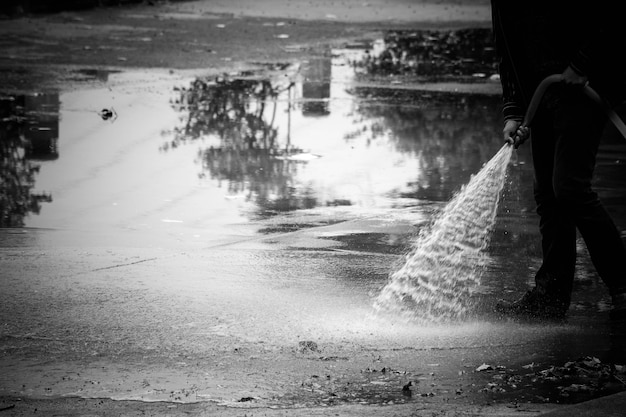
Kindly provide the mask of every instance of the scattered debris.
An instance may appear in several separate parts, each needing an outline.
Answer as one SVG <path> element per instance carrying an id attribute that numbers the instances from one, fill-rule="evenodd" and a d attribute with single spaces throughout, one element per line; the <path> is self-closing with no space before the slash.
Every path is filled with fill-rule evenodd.
<path id="1" fill-rule="evenodd" d="M 497 383 L 487 383 L 486 386 L 480 391 L 484 392 L 499 393 L 503 393 L 507 391 Z"/>
<path id="2" fill-rule="evenodd" d="M 490 370 L 494 370 L 494 368 L 492 366 L 485 363 L 483 363 L 483 364 L 477 367 L 476 370 L 478 372 L 482 372 Z"/>
<path id="3" fill-rule="evenodd" d="M 379 370 L 368 367 L 364 370 L 361 372 L 368 373 L 375 373 L 379 372 L 383 374 L 395 374 L 399 375 L 402 374 L 404 375 L 408 372 L 404 371 L 404 372 L 396 370 L 393 369 L 388 367 L 384 367 Z"/>
<path id="4" fill-rule="evenodd" d="M 502 394 L 511 392 L 522 387 L 531 387 L 537 391 L 541 391 L 543 395 L 535 395 L 544 402 L 576 402 L 626 390 L 626 366 L 603 363 L 598 358 L 587 356 L 574 361 L 567 362 L 562 366 L 551 366 L 542 370 L 525 374 L 519 374 L 508 372 L 504 367 L 495 367 L 497 372 L 481 391 L 488 393 Z M 476 368 L 476 371 L 495 370 L 491 366 L 484 364 Z M 539 366 L 534 363 L 522 366 L 523 369 L 532 369 Z M 548 397 L 545 393 L 551 393 Z"/>
<path id="5" fill-rule="evenodd" d="M 324 356 L 317 358 L 321 361 L 348 361 L 349 359 L 348 357 L 332 356 Z"/>
<path id="6" fill-rule="evenodd" d="M 300 353 L 319 352 L 318 344 L 312 341 L 300 341 L 298 345 L 298 349 Z"/>
<path id="7" fill-rule="evenodd" d="M 106 121 L 109 120 L 113 121 L 117 118 L 117 114 L 114 108 L 111 107 L 110 109 L 106 108 L 102 109 L 99 114 L 102 119 Z"/>
<path id="8" fill-rule="evenodd" d="M 247 402 L 254 401 L 254 397 L 243 397 L 236 402 Z"/>
<path id="9" fill-rule="evenodd" d="M 370 384 L 375 385 L 385 385 L 389 384 L 389 381 L 370 381 Z"/>
<path id="10" fill-rule="evenodd" d="M 418 384 L 417 382 L 409 381 L 408 383 L 403 386 L 402 391 L 403 395 L 410 396 L 412 396 L 418 389 Z"/>

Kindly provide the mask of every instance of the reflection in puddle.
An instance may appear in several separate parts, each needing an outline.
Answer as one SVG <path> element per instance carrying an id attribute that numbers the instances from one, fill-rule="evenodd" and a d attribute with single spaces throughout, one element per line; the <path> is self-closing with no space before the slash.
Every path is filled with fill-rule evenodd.
<path id="1" fill-rule="evenodd" d="M 55 94 L 39 94 L 24 96 L 0 96 L 0 170 L 1 174 L 0 197 L 0 227 L 22 227 L 26 215 L 39 213 L 43 202 L 51 202 L 52 198 L 49 194 L 32 192 L 40 166 L 34 161 L 53 160 L 58 159 L 58 149 L 57 144 L 59 133 L 58 119 L 59 107 L 59 97 Z"/>
<path id="2" fill-rule="evenodd" d="M 96 81 L 104 83 L 108 82 L 110 74 L 115 74 L 121 72 L 116 70 L 110 70 L 91 68 L 86 68 L 80 69 L 74 71 L 75 76 L 73 77 L 75 80 L 79 80 Z"/>
<path id="3" fill-rule="evenodd" d="M 330 59 L 316 59 L 309 62 L 309 64 L 304 68 L 302 86 L 302 112 L 303 116 L 326 116 L 330 114 L 329 105 L 329 101 L 331 95 L 332 64 Z"/>
<path id="4" fill-rule="evenodd" d="M 188 113 L 184 125 L 175 129 L 174 139 L 165 145 L 162 149 L 176 148 L 185 141 L 212 137 L 219 138 L 219 144 L 202 151 L 200 156 L 203 170 L 213 179 L 227 182 L 228 193 L 245 194 L 256 201 L 264 212 L 290 211 L 314 207 L 316 203 L 306 190 L 296 190 L 293 185 L 296 164 L 315 156 L 305 153 L 291 142 L 288 131 L 286 140 L 280 140 L 277 116 L 279 105 L 285 94 L 290 97 L 294 84 L 274 85 L 268 80 L 234 79 L 230 80 L 220 78 L 214 81 L 196 79 L 188 89 L 182 90 L 177 108 Z M 286 108 L 289 125 L 292 107 L 289 101 Z"/>
<path id="5" fill-rule="evenodd" d="M 123 188 L 109 187 L 110 178 L 126 178 L 142 184 L 141 170 L 120 172 L 121 166 L 132 167 L 134 163 L 111 160 L 114 156 L 130 155 L 124 147 L 136 138 L 150 135 L 149 129 L 161 129 L 161 158 L 150 157 L 152 150 L 142 150 L 134 145 L 133 154 L 141 154 L 146 162 L 134 162 L 158 171 L 174 153 L 181 154 L 180 145 L 196 142 L 191 148 L 200 148 L 196 161 L 201 167 L 200 177 L 213 198 L 242 199 L 241 214 L 252 220 L 301 210 L 322 209 L 328 212 L 370 213 L 446 202 L 497 150 L 499 145 L 497 138 L 499 97 L 390 88 L 388 81 L 380 84 L 362 83 L 366 68 L 370 76 L 380 75 L 388 56 L 399 54 L 410 61 L 396 60 L 394 65 L 412 67 L 439 59 L 475 72 L 480 69 L 469 66 L 470 56 L 460 54 L 462 50 L 484 51 L 485 34 L 480 30 L 448 32 L 391 32 L 369 52 L 361 48 L 327 51 L 325 57 L 303 62 L 299 67 L 289 66 L 272 68 L 280 76 L 264 78 L 251 73 L 214 79 L 197 79 L 175 89 L 171 108 L 163 110 L 160 100 L 147 99 L 152 92 L 138 90 L 135 102 L 112 89 L 108 91 L 67 93 L 53 99 L 56 103 L 44 103 L 48 96 L 40 95 L 28 99 L 27 107 L 40 105 L 40 109 L 20 110 L 20 106 L 6 107 L 4 120 L 16 119 L 29 139 L 24 151 L 27 158 L 52 159 L 40 189 L 60 197 L 56 217 L 75 222 L 95 204 L 84 197 L 98 193 L 101 203 L 123 207 Z M 100 112 L 113 104 L 120 117 L 112 127 L 77 120 L 81 111 Z M 124 84 L 141 77 L 94 69 L 78 69 L 77 76 L 108 83 L 114 78 L 125 78 Z M 61 162 L 55 161 L 65 146 L 77 149 L 84 146 L 101 149 L 86 160 L 74 152 Z M 101 224 L 133 226 L 130 219 L 110 218 L 102 212 L 96 221 Z M 90 191 L 81 193 L 80 200 L 66 201 L 77 180 Z M 59 221 L 44 216 L 33 222 L 36 226 L 61 227 Z M 183 122 L 173 125 L 156 125 L 166 122 L 174 111 Z M 150 106 L 155 107 L 151 114 L 165 114 L 161 119 L 144 117 Z M 31 114 L 27 127 L 19 111 Z M 59 137 L 59 118 L 64 121 L 63 137 Z M 80 138 L 74 137 L 72 132 L 84 129 L 86 133 Z M 432 72 L 423 74 L 435 81 L 439 75 Z M 430 54 L 443 49 L 449 51 L 439 57 Z M 437 65 L 441 72 L 452 70 L 448 65 Z M 139 212 L 153 210 L 133 204 Z M 190 181 L 188 193 L 198 193 Z M 479 64 L 487 66 L 488 53 Z M 110 135 L 125 135 L 127 140 L 114 138 Z M 84 224 L 94 224 L 93 219 L 84 218 Z M 34 214 L 39 212 L 39 205 L 32 205 Z M 29 174 L 34 182 L 35 169 Z"/>
<path id="6" fill-rule="evenodd" d="M 370 76 L 410 75 L 430 81 L 441 81 L 453 79 L 482 78 L 497 74 L 495 51 L 492 41 L 492 33 L 490 29 L 465 29 L 450 31 L 388 31 L 383 40 L 376 42 L 372 51 L 354 64 L 358 73 Z"/>
<path id="7" fill-rule="evenodd" d="M 351 69 L 340 60 L 312 61 L 299 73 L 282 82 L 266 79 L 197 79 L 180 91 L 174 105 L 184 121 L 174 131 L 174 139 L 163 146 L 163 150 L 171 150 L 191 141 L 202 140 L 207 146 L 200 152 L 203 174 L 225 185 L 229 193 L 244 195 L 259 207 L 255 214 L 264 216 L 282 212 L 319 207 L 365 207 L 374 208 L 407 207 L 421 200 L 444 202 L 497 151 L 499 144 L 497 136 L 499 98 L 492 96 L 365 87 L 349 83 L 336 84 L 332 81 Z"/>

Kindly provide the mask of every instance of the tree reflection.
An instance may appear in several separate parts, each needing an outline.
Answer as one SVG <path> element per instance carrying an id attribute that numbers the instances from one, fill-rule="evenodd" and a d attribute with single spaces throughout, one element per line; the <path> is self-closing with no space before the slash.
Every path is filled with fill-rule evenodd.
<path id="1" fill-rule="evenodd" d="M 273 113 L 269 122 L 264 119 L 267 105 L 272 103 L 275 112 L 278 93 L 267 80 L 253 80 L 239 79 L 231 80 L 219 78 L 213 82 L 200 79 L 193 81 L 190 87 L 181 89 L 179 99 L 174 102 L 179 111 L 186 111 L 188 114 L 182 127 L 175 128 L 175 136 L 168 146 L 176 147 L 183 142 L 214 135 L 221 139 L 223 146 L 240 149 L 263 148 L 274 148 L 278 130 L 272 126 L 274 115 Z"/>
<path id="2" fill-rule="evenodd" d="M 40 212 L 42 202 L 52 202 L 52 197 L 47 194 L 36 194 L 32 193 L 35 183 L 36 175 L 39 171 L 39 166 L 32 163 L 31 159 L 55 159 L 58 155 L 56 147 L 56 143 L 58 136 L 58 95 L 42 95 L 38 96 L 0 97 L 0 227 L 22 227 L 26 216 L 32 213 L 36 214 Z"/>
<path id="3" fill-rule="evenodd" d="M 361 87 L 356 87 L 351 92 L 362 101 L 351 115 L 363 125 L 367 125 L 369 140 L 375 140 L 380 136 L 390 137 L 401 152 L 414 153 L 420 162 L 421 168 L 414 183 L 410 184 L 413 191 L 404 197 L 432 200 L 445 201 L 474 173 L 493 156 L 502 144 L 497 133 L 501 128 L 499 96 L 491 96 L 475 94 L 459 94 Z M 357 61 L 352 62 L 357 78 L 385 76 L 410 76 L 424 82 L 454 81 L 473 81 L 497 73 L 497 64 L 494 52 L 491 30 L 481 28 L 444 31 L 390 31 L 385 34 L 383 41 Z M 353 132 L 346 134 L 347 138 L 364 132 Z"/>
<path id="4" fill-rule="evenodd" d="M 374 141 L 381 137 L 392 141 L 399 152 L 415 154 L 421 169 L 417 171 L 415 181 L 409 184 L 411 192 L 398 196 L 430 201 L 447 201 L 458 188 L 468 180 L 469 176 L 477 172 L 497 151 L 502 144 L 497 133 L 502 128 L 498 110 L 500 105 L 499 97 L 483 95 L 467 94 L 436 93 L 415 91 L 404 91 L 369 88 L 355 88 L 352 93 L 362 98 L 368 98 L 357 106 L 351 115 L 360 125 L 367 126 L 356 133 L 348 133 L 345 138 L 349 139 L 354 135 L 367 136 L 367 140 Z"/>
<path id="5" fill-rule="evenodd" d="M 187 88 L 181 89 L 179 96 L 172 105 L 184 114 L 182 125 L 175 128 L 173 140 L 163 146 L 164 150 L 175 148 L 188 141 L 217 138 L 220 144 L 200 151 L 203 170 L 214 179 L 226 182 L 230 193 L 245 193 L 248 199 L 255 201 L 260 209 L 259 215 L 270 215 L 277 212 L 313 207 L 316 203 L 311 191 L 295 187 L 294 180 L 298 162 L 289 158 L 293 155 L 303 151 L 291 145 L 288 131 L 286 140 L 279 140 L 279 131 L 275 124 L 279 96 L 286 94 L 290 98 L 293 85 L 275 86 L 268 80 L 218 78 L 214 80 L 197 79 Z M 290 102 L 287 111 L 290 118 L 291 106 Z"/>
<path id="6" fill-rule="evenodd" d="M 445 31 L 390 31 L 385 34 L 381 47 L 366 54 L 364 58 L 353 63 L 355 67 L 360 74 L 379 76 L 384 75 L 410 75 L 428 78 L 432 81 L 442 80 L 480 74 L 488 75 L 497 73 L 496 59 L 491 30 L 482 28 Z"/>
<path id="7" fill-rule="evenodd" d="M 499 97 L 470 94 L 433 93 L 389 88 L 384 83 L 378 87 L 362 87 L 371 83 L 354 83 L 348 93 L 355 98 L 353 110 L 348 114 L 337 118 L 330 89 L 333 71 L 330 55 L 328 59 L 320 59 L 306 65 L 301 80 L 301 97 L 291 97 L 299 91 L 293 83 L 244 78 L 196 79 L 189 87 L 178 90 L 173 106 L 182 114 L 182 123 L 173 130 L 173 139 L 163 146 L 164 150 L 173 149 L 189 141 L 206 140 L 210 143 L 199 152 L 204 174 L 226 185 L 230 193 L 242 194 L 255 203 L 261 215 L 335 203 L 317 200 L 319 191 L 296 181 L 299 166 L 294 154 L 304 152 L 292 145 L 290 135 L 293 103 L 298 102 L 302 109 L 302 116 L 316 115 L 322 125 L 344 130 L 345 141 L 390 141 L 397 152 L 414 154 L 419 163 L 419 168 L 404 194 L 391 197 L 438 201 L 446 201 L 502 146 L 497 133 L 500 128 Z M 382 49 L 365 55 L 362 60 L 353 63 L 358 81 L 360 77 L 406 74 L 429 81 L 448 80 L 477 80 L 476 72 L 488 74 L 495 71 L 495 60 L 491 47 L 491 33 L 487 28 L 457 31 L 388 32 Z M 350 197 L 341 195 L 335 204 L 350 204 Z M 279 126 L 285 130 L 279 135 Z M 302 124 L 301 117 L 294 120 Z"/>

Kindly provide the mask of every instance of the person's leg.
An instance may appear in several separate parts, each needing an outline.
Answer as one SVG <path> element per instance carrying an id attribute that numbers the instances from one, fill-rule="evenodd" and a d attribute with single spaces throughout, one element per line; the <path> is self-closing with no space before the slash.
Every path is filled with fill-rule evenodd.
<path id="1" fill-rule="evenodd" d="M 533 158 L 534 178 L 534 195 L 537 206 L 537 212 L 540 218 L 539 225 L 542 247 L 542 264 L 535 276 L 535 287 L 529 291 L 519 300 L 511 303 L 501 302 L 496 305 L 496 311 L 506 316 L 525 318 L 562 319 L 569 306 L 576 259 L 576 229 L 571 217 L 564 216 L 555 194 L 553 185 L 557 139 L 554 123 L 554 107 L 557 100 L 554 89 L 549 89 L 532 123 L 530 144 Z"/>
<path id="2" fill-rule="evenodd" d="M 536 211 L 540 218 L 539 225 L 542 247 L 542 264 L 535 277 L 536 291 L 558 301 L 565 311 L 569 306 L 576 262 L 576 229 L 572 217 L 568 215 L 568 207 L 562 207 L 562 201 L 557 198 L 554 186 L 561 154 L 561 136 L 555 124 L 555 109 L 559 101 L 558 96 L 554 96 L 556 92 L 552 89 L 546 96 L 548 107 L 535 118 L 532 130 L 532 151 L 534 174 L 534 195 L 537 206 Z"/>
<path id="3" fill-rule="evenodd" d="M 556 206 L 560 216 L 575 224 L 584 240 L 596 270 L 607 286 L 612 295 L 626 292 L 626 252 L 619 233 L 611 218 L 592 189 L 592 180 L 599 143 L 606 118 L 600 108 L 575 88 L 563 88 L 563 96 L 555 110 L 554 116 L 556 139 L 553 188 L 557 202 Z M 561 268 L 557 275 L 560 285 L 564 290 L 570 273 L 569 266 Z"/>
<path id="4" fill-rule="evenodd" d="M 546 318 L 563 316 L 569 306 L 575 269 L 576 253 L 576 227 L 580 231 L 598 273 L 606 284 L 612 296 L 615 308 L 623 310 L 626 316 L 626 252 L 619 233 L 612 220 L 600 202 L 591 185 L 600 138 L 606 119 L 600 108 L 583 95 L 580 89 L 558 85 L 548 91 L 541 110 L 533 121 L 531 142 L 535 177 L 535 195 L 542 239 L 543 260 L 542 265 L 535 278 L 536 286 L 519 301 L 499 309 L 502 313 Z"/>

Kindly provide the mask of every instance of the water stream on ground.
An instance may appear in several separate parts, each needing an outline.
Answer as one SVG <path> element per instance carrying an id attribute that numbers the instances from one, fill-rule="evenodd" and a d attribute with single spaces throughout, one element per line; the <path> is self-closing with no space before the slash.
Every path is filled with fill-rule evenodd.
<path id="1" fill-rule="evenodd" d="M 510 146 L 505 145 L 470 181 L 445 207 L 430 227 L 422 230 L 403 266 L 392 274 L 389 283 L 384 287 L 376 301 L 376 309 L 392 311 L 419 321 L 432 322 L 447 322 L 466 318 L 472 312 L 472 305 L 475 300 L 472 296 L 475 290 L 480 284 L 480 277 L 488 260 L 485 251 L 488 246 L 494 228 L 500 194 L 505 184 L 506 170 L 512 154 Z"/>

